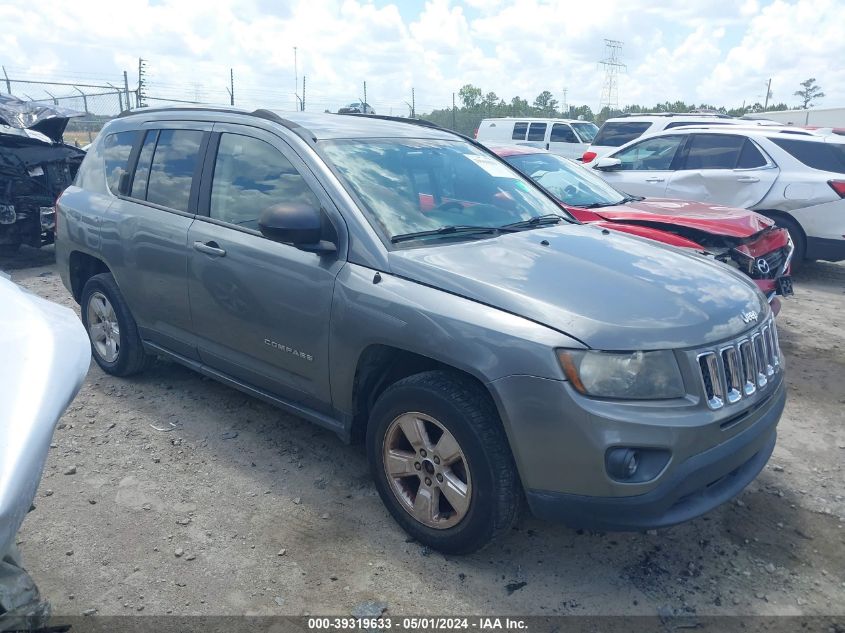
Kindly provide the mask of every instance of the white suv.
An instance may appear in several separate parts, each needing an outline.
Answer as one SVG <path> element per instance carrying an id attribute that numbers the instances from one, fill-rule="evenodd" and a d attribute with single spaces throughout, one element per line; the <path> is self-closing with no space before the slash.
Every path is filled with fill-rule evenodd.
<path id="1" fill-rule="evenodd" d="M 748 208 L 770 217 L 789 231 L 795 246 L 794 262 L 804 259 L 845 260 L 845 137 L 834 134 L 779 126 L 732 126 L 683 127 L 664 131 L 626 144 L 607 156 L 593 160 L 588 166 L 599 171 L 608 182 L 628 194 L 655 197 L 664 196 Z"/>
<path id="2" fill-rule="evenodd" d="M 610 153 L 616 148 L 643 136 L 678 127 L 694 125 L 725 125 L 747 123 L 724 114 L 714 113 L 649 113 L 645 114 L 624 114 L 618 117 L 608 119 L 603 123 L 588 149 L 581 158 L 585 164 Z"/>

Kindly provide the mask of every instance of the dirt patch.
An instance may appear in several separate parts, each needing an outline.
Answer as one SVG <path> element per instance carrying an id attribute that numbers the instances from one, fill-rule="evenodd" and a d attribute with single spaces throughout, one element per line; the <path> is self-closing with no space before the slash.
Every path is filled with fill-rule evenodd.
<path id="1" fill-rule="evenodd" d="M 369 478 L 362 448 L 342 444 L 334 435 L 176 365 L 159 360 L 146 374 L 125 381 L 105 375 L 93 363 L 86 383 L 60 423 L 33 511 L 25 521 L 19 540 L 27 565 L 58 614 L 75 615 L 94 608 L 98 614 L 349 614 L 364 604 L 385 603 L 389 613 L 508 614 L 842 614 L 845 610 L 845 415 L 845 265 L 809 264 L 796 281 L 796 297 L 785 301 L 778 328 L 787 360 L 789 395 L 774 455 L 766 469 L 737 500 L 689 524 L 649 534 L 594 534 L 525 518 L 510 535 L 472 557 L 446 557 L 410 541 L 386 513 Z M 19 283 L 42 296 L 75 307 L 51 263 L 52 251 L 24 249 L 20 258 L 0 263 Z"/>

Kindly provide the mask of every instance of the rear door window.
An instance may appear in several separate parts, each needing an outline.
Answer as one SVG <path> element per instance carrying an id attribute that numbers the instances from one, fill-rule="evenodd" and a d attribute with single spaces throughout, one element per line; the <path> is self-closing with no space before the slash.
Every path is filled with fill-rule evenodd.
<path id="1" fill-rule="evenodd" d="M 621 121 L 623 122 L 605 122 L 599 130 L 593 141 L 593 145 L 602 146 L 618 147 L 639 137 L 653 125 L 649 122 Z"/>
<path id="2" fill-rule="evenodd" d="M 845 144 L 790 139 L 772 138 L 770 140 L 806 166 L 819 170 L 837 173 L 845 175 Z"/>
<path id="3" fill-rule="evenodd" d="M 529 128 L 527 140 L 530 141 L 541 141 L 545 140 L 545 135 L 547 124 L 545 123 L 531 123 Z"/>
<path id="4" fill-rule="evenodd" d="M 740 136 L 716 134 L 693 134 L 690 143 L 685 163 L 683 168 L 689 170 L 732 169 L 736 168 L 746 139 Z"/>
<path id="5" fill-rule="evenodd" d="M 686 136 L 680 135 L 647 138 L 612 156 L 622 161 L 619 170 L 642 171 L 666 171 L 672 168 L 674 158 Z"/>
<path id="6" fill-rule="evenodd" d="M 121 177 L 127 173 L 129 160 L 132 149 L 139 134 L 137 130 L 114 133 L 106 137 L 103 151 L 107 184 L 111 192 L 115 195 L 119 194 L 119 186 Z"/>
<path id="7" fill-rule="evenodd" d="M 525 140 L 526 133 L 528 129 L 528 122 L 518 122 L 514 124 L 512 136 L 512 140 Z"/>
<path id="8" fill-rule="evenodd" d="M 203 131 L 166 129 L 160 131 L 151 166 L 146 200 L 152 203 L 187 212 L 193 178 L 198 162 L 198 155 L 203 135 Z"/>
<path id="9" fill-rule="evenodd" d="M 319 209 L 319 200 L 289 160 L 276 148 L 262 140 L 237 134 L 225 133 L 221 136 L 213 175 L 209 216 L 213 218 L 237 226 L 258 230 L 258 221 L 263 211 L 274 205 L 286 203 L 303 203 Z"/>
<path id="10" fill-rule="evenodd" d="M 578 143 L 579 141 L 571 128 L 566 124 L 555 123 L 552 127 L 550 138 L 550 142 Z"/>

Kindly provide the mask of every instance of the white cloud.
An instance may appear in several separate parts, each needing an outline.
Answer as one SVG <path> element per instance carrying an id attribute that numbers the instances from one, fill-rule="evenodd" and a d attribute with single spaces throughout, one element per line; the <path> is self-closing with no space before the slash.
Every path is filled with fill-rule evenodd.
<path id="1" fill-rule="evenodd" d="M 244 106 L 294 107 L 293 46 L 297 46 L 299 76 L 307 75 L 306 102 L 310 109 L 335 108 L 363 96 L 363 81 L 367 80 L 368 100 L 381 112 L 405 113 L 413 86 L 419 111 L 449 105 L 452 93 L 469 82 L 508 100 L 516 94 L 530 101 L 546 88 L 560 99 L 566 86 L 569 103 L 597 107 L 604 77 L 598 62 L 604 53 L 603 38 L 623 39 L 622 57 L 629 69 L 620 79 L 619 102 L 644 104 L 680 100 L 731 106 L 760 99 L 767 79 L 773 77 L 774 100 L 794 104 L 798 82 L 814 75 L 828 96 L 818 105 L 837 105 L 845 102 L 845 40 L 841 36 L 841 4 L 834 0 L 746 0 L 740 3 L 691 3 L 686 0 L 623 0 L 574 4 L 541 0 L 481 1 L 430 0 L 411 11 L 407 4 L 350 0 L 297 0 L 288 4 L 264 0 L 206 0 L 200 13 L 194 4 L 169 0 L 129 0 L 118 5 L 104 0 L 54 4 L 49 11 L 33 11 L 30 0 L 10 0 L 0 6 L 0 58 L 13 78 L 25 75 L 93 83 L 122 81 L 121 71 L 127 70 L 132 88 L 137 80 L 137 57 L 148 59 L 150 95 L 227 101 L 228 69 L 234 68 L 236 101 Z"/>

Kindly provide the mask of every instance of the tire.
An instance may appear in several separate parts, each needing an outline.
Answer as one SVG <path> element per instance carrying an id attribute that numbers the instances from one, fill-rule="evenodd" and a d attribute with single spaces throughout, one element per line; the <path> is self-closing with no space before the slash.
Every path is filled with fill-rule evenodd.
<path id="1" fill-rule="evenodd" d="M 496 410 L 487 393 L 471 379 L 455 372 L 429 371 L 402 379 L 385 390 L 373 407 L 367 428 L 366 445 L 371 472 L 382 500 L 395 520 L 419 543 L 447 554 L 467 554 L 478 550 L 512 527 L 517 520 L 522 500 L 522 491 L 509 445 Z M 385 464 L 389 460 L 392 473 L 402 473 L 397 477 L 389 477 Z M 418 517 L 411 513 L 419 507 Z M 419 433 L 420 423 L 426 433 Z M 407 438 L 415 436 L 414 444 Z"/>
<path id="2" fill-rule="evenodd" d="M 8 244 L 0 244 L 0 257 L 5 256 L 11 256 L 17 253 L 21 247 L 21 243 L 12 243 Z"/>
<path id="3" fill-rule="evenodd" d="M 794 251 L 791 264 L 792 272 L 794 273 L 800 270 L 805 262 L 806 258 L 806 238 L 803 230 L 795 220 L 781 215 L 778 215 L 773 217 L 777 226 L 784 228 L 788 231 L 792 240 L 794 247 Z"/>
<path id="4" fill-rule="evenodd" d="M 84 286 L 80 302 L 82 321 L 88 333 L 93 356 L 98 365 L 107 373 L 116 376 L 129 376 L 147 369 L 153 358 L 146 354 L 134 319 L 111 273 L 102 273 L 91 277 Z"/>

